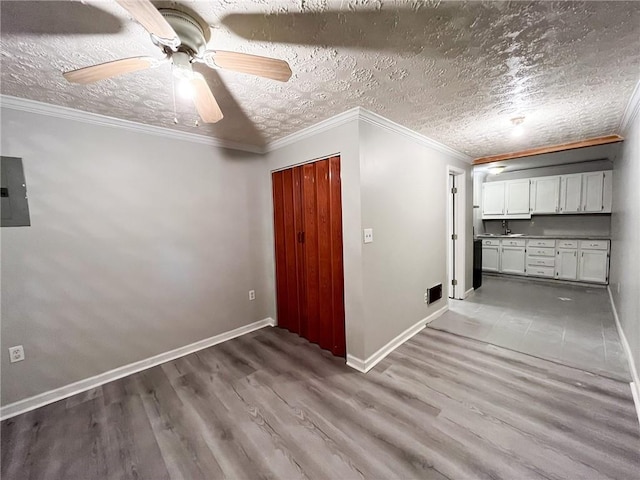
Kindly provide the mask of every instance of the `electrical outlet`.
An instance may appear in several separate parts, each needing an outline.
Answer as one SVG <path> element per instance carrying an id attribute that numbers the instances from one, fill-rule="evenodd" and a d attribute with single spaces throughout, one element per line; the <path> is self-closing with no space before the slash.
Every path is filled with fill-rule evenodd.
<path id="1" fill-rule="evenodd" d="M 18 345 L 18 346 L 11 347 L 9 348 L 10 360 L 11 363 L 22 361 L 25 359 L 24 350 L 22 345 Z"/>
<path id="2" fill-rule="evenodd" d="M 428 303 L 428 292 L 425 292 L 424 295 L 424 303 Z"/>
<path id="3" fill-rule="evenodd" d="M 363 230 L 363 236 L 364 242 L 365 244 L 374 242 L 373 241 L 373 230 L 372 228 L 368 228 Z"/>
<path id="4" fill-rule="evenodd" d="M 249 300 L 251 301 L 255 300 L 256 297 L 255 290 L 250 290 L 249 293 Z"/>

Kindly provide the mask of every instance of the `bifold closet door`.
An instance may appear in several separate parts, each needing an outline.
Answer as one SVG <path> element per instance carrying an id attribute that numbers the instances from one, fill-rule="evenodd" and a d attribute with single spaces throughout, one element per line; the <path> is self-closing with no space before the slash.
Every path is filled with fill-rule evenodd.
<path id="1" fill-rule="evenodd" d="M 273 174 L 274 218 L 275 229 L 278 318 L 279 326 L 295 332 L 337 355 L 345 356 L 344 297 L 341 189 L 340 178 L 340 158 L 336 156 Z"/>
<path id="2" fill-rule="evenodd" d="M 276 273 L 277 307 L 278 325 L 296 333 L 301 333 L 304 300 L 302 296 L 301 274 L 304 270 L 302 265 L 303 255 L 300 233 L 303 229 L 302 220 L 301 168 L 299 167 L 272 173 L 274 212 L 274 228 L 276 251 Z"/>

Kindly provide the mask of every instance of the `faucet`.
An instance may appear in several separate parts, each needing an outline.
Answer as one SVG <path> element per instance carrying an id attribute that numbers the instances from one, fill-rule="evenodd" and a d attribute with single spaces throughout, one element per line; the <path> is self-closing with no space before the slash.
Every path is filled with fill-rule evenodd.
<path id="1" fill-rule="evenodd" d="M 508 227 L 508 221 L 506 220 L 502 220 L 503 235 L 508 235 L 512 232 L 511 231 Z"/>

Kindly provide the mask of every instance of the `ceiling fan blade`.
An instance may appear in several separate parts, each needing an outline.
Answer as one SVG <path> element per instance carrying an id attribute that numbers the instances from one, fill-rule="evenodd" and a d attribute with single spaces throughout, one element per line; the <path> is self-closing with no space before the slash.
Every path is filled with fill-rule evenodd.
<path id="1" fill-rule="evenodd" d="M 151 67 L 158 62 L 155 58 L 140 56 L 142 57 L 134 57 L 107 62 L 100 64 L 86 67 L 62 73 L 66 80 L 72 83 L 76 83 L 85 84 L 90 83 L 127 73 L 146 69 Z"/>
<path id="2" fill-rule="evenodd" d="M 134 18 L 138 22 L 161 43 L 168 46 L 177 48 L 180 44 L 179 37 L 171 26 L 153 4 L 148 0 L 116 0 L 118 4 L 128 11 Z"/>
<path id="3" fill-rule="evenodd" d="M 194 97 L 193 97 L 196 108 L 203 122 L 208 123 L 215 123 L 219 121 L 223 118 L 223 114 L 204 77 L 198 73 L 194 73 L 191 83 L 194 89 Z"/>
<path id="4" fill-rule="evenodd" d="M 282 60 L 236 52 L 215 50 L 211 50 L 204 53 L 205 63 L 211 67 L 224 69 L 263 77 L 283 82 L 288 81 L 292 74 L 292 72 L 287 62 Z"/>

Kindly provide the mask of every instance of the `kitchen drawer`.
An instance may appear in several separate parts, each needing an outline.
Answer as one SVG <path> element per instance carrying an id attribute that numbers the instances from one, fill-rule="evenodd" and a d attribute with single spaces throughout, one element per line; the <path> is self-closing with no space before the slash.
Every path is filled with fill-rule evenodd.
<path id="1" fill-rule="evenodd" d="M 555 267 L 555 257 L 531 257 L 527 256 L 527 265 L 531 267 L 537 266 Z"/>
<path id="2" fill-rule="evenodd" d="M 530 256 L 543 256 L 554 257 L 555 255 L 555 248 L 539 247 L 529 247 L 527 250 L 527 254 Z"/>
<path id="3" fill-rule="evenodd" d="M 557 245 L 556 243 L 557 248 L 578 248 L 578 241 L 576 240 L 557 240 Z"/>
<path id="4" fill-rule="evenodd" d="M 553 278 L 555 273 L 554 267 L 539 266 L 527 267 L 527 275 L 532 276 L 546 277 Z"/>
<path id="5" fill-rule="evenodd" d="M 581 240 L 579 245 L 581 249 L 598 250 L 608 250 L 608 240 Z"/>
<path id="6" fill-rule="evenodd" d="M 549 247 L 554 248 L 555 246 L 555 240 L 551 239 L 529 239 L 527 245 L 530 247 Z"/>
<path id="7" fill-rule="evenodd" d="M 499 246 L 500 244 L 500 240 L 498 239 L 483 239 L 482 241 L 482 245 L 495 246 Z"/>
<path id="8" fill-rule="evenodd" d="M 525 247 L 526 240 L 522 239 L 502 239 L 502 246 L 512 246 Z"/>

